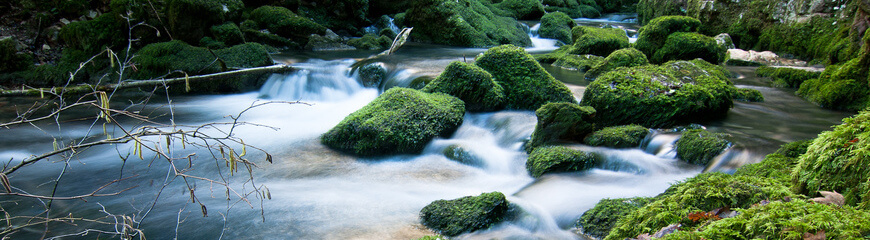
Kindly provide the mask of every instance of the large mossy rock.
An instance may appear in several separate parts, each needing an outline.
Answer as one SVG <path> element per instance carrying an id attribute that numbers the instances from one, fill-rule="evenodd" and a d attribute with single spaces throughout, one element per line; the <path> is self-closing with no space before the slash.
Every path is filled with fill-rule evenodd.
<path id="1" fill-rule="evenodd" d="M 403 154 L 418 153 L 434 138 L 439 136 L 446 137 L 453 133 L 462 122 L 465 111 L 464 103 L 459 99 L 443 93 L 427 93 L 412 89 L 395 87 L 388 90 L 363 108 L 351 114 L 326 133 L 322 135 L 321 142 L 330 148 L 360 156 L 378 156 L 392 154 Z"/>
<path id="2" fill-rule="evenodd" d="M 531 176 L 537 178 L 547 173 L 572 172 L 588 170 L 598 165 L 601 161 L 601 157 L 595 153 L 581 151 L 562 146 L 548 146 L 537 148 L 529 154 L 529 158 L 526 163 L 526 167 Z"/>
<path id="3" fill-rule="evenodd" d="M 532 134 L 531 139 L 527 144 L 526 148 L 529 152 L 538 147 L 553 143 L 564 142 L 581 142 L 586 135 L 594 131 L 595 127 L 595 122 L 596 110 L 588 106 L 583 106 L 573 103 L 549 103 L 536 110 L 537 122 L 534 132 Z"/>
<path id="4" fill-rule="evenodd" d="M 646 55 L 634 48 L 623 48 L 613 52 L 589 70 L 586 74 L 586 79 L 593 79 L 602 74 L 620 67 L 629 67 L 642 66 L 650 63 Z"/>
<path id="5" fill-rule="evenodd" d="M 757 89 L 743 88 L 738 88 L 736 90 L 732 96 L 733 101 L 755 102 L 762 102 L 764 101 L 764 97 L 762 93 L 758 90 Z"/>
<path id="6" fill-rule="evenodd" d="M 835 191 L 843 194 L 847 205 L 856 206 L 862 209 L 870 209 L 870 168 L 870 158 L 867 153 L 870 149 L 870 111 L 865 110 L 853 117 L 843 119 L 843 124 L 837 126 L 831 131 L 825 131 L 818 136 L 807 149 L 807 152 L 799 157 L 799 161 L 792 173 L 795 192 L 809 196 L 815 196 L 818 191 Z"/>
<path id="7" fill-rule="evenodd" d="M 692 60 L 698 58 L 704 59 L 705 61 L 717 64 L 724 61 L 727 49 L 719 45 L 716 40 L 711 37 L 697 33 L 687 32 L 678 32 L 668 36 L 666 40 L 661 47 L 652 56 L 651 61 L 655 63 L 660 63 L 672 60 Z"/>
<path id="8" fill-rule="evenodd" d="M 469 196 L 451 200 L 437 200 L 431 203 L 422 209 L 420 213 L 421 223 L 425 226 L 445 236 L 455 236 L 466 233 L 488 228 L 494 224 L 504 221 L 510 206 L 503 193 L 497 192 L 491 192 L 482 194 L 478 196 Z"/>
<path id="9" fill-rule="evenodd" d="M 84 51 L 89 54 L 98 52 L 107 48 L 112 48 L 124 45 L 127 41 L 126 36 L 126 24 L 119 13 L 111 12 L 99 16 L 93 20 L 72 22 L 62 28 L 59 36 L 69 47 Z"/>
<path id="10" fill-rule="evenodd" d="M 310 19 L 328 28 L 336 31 L 345 30 L 352 34 L 356 35 L 362 27 L 367 26 L 371 24 L 367 17 L 370 9 L 369 0 L 308 0 L 300 2 L 297 13 L 302 16 Z"/>
<path id="11" fill-rule="evenodd" d="M 794 196 L 787 187 L 774 180 L 762 177 L 746 176 L 735 176 L 723 173 L 711 172 L 698 175 L 670 187 L 652 202 L 629 214 L 618 221 L 605 240 L 619 240 L 627 238 L 633 238 L 643 233 L 652 234 L 671 224 L 682 224 L 679 231 L 693 231 L 707 221 L 694 222 L 688 219 L 689 213 L 708 212 L 720 208 L 729 207 L 733 209 L 738 208 L 748 208 L 765 200 L 776 200 Z"/>
<path id="12" fill-rule="evenodd" d="M 497 47 L 493 47 L 477 57 L 475 64 L 490 73 L 499 84 L 504 88 L 506 108 L 521 110 L 535 110 L 549 102 L 567 102 L 572 103 L 577 102 L 568 88 L 549 74 L 537 61 L 522 48 L 511 45 L 503 45 Z"/>
<path id="13" fill-rule="evenodd" d="M 584 143 L 591 146 L 600 146 L 614 148 L 632 148 L 639 147 L 650 131 L 649 129 L 639 125 L 626 125 L 622 126 L 608 127 L 594 132 L 584 139 Z"/>
<path id="14" fill-rule="evenodd" d="M 466 47 L 480 47 L 493 46 L 501 44 L 512 44 L 520 46 L 531 46 L 531 41 L 521 24 L 512 18 L 495 15 L 490 8 L 475 0 L 420 0 L 415 3 L 412 8 L 407 11 L 404 21 L 405 25 L 416 28 L 410 35 L 415 41 Z"/>
<path id="15" fill-rule="evenodd" d="M 575 21 L 566 14 L 561 12 L 546 13 L 541 19 L 540 27 L 538 31 L 539 36 L 543 38 L 557 39 L 563 43 L 569 44 L 573 43 L 571 36 L 571 29 L 576 26 Z"/>
<path id="16" fill-rule="evenodd" d="M 595 18 L 601 16 L 601 7 L 593 0 L 543 0 L 542 4 L 543 3 L 547 12 L 563 12 L 567 14 L 572 18 Z"/>
<path id="17" fill-rule="evenodd" d="M 841 65 L 836 65 L 828 66 L 817 79 L 812 79 L 804 81 L 797 92 L 798 95 L 825 108 L 839 110 L 858 111 L 867 108 L 870 104 L 870 86 L 867 85 L 870 80 L 866 64 L 862 66 L 860 58 L 856 58 Z"/>
<path id="18" fill-rule="evenodd" d="M 718 133 L 712 133 L 706 130 L 700 129 L 695 129 L 693 130 L 688 130 L 682 133 L 680 138 L 675 144 L 677 155 L 677 157 L 689 163 L 706 166 L 712 159 L 722 153 L 731 143 L 725 139 L 726 134 Z"/>
<path id="19" fill-rule="evenodd" d="M 624 30 L 617 28 L 601 28 L 582 26 L 577 26 L 572 29 L 572 39 L 574 43 L 571 53 L 580 55 L 585 54 L 591 54 L 599 56 L 607 56 L 616 50 L 629 47 L 629 40 Z"/>
<path id="20" fill-rule="evenodd" d="M 169 0 L 166 4 L 166 16 L 170 30 L 174 39 L 181 40 L 193 44 L 199 43 L 202 38 L 206 36 L 211 26 L 217 25 L 229 21 L 238 19 L 244 9 L 244 3 L 240 0 Z"/>
<path id="21" fill-rule="evenodd" d="M 390 47 L 392 43 L 392 39 L 385 36 L 379 36 L 372 34 L 367 34 L 363 36 L 364 37 L 349 40 L 347 44 L 361 50 L 378 50 L 385 49 Z"/>
<path id="22" fill-rule="evenodd" d="M 211 32 L 215 40 L 220 42 L 228 46 L 232 46 L 244 43 L 245 41 L 244 35 L 238 25 L 234 23 L 230 22 L 224 24 L 211 27 Z"/>
<path id="23" fill-rule="evenodd" d="M 504 0 L 494 5 L 501 9 L 505 12 L 508 17 L 512 17 L 521 20 L 536 20 L 540 19 L 545 14 L 544 7 L 539 0 Z"/>
<path id="24" fill-rule="evenodd" d="M 701 22 L 694 18 L 683 16 L 667 16 L 654 19 L 638 30 L 638 38 L 635 43 L 635 47 L 649 57 L 654 56 L 657 51 L 664 46 L 670 35 L 679 32 L 696 32 L 701 24 Z"/>
<path id="25" fill-rule="evenodd" d="M 321 35 L 325 34 L 327 28 L 307 18 L 300 16 L 288 9 L 283 7 L 267 6 L 262 6 L 250 12 L 250 19 L 257 23 L 259 27 L 269 30 L 272 33 L 282 37 L 291 39 L 302 44 L 307 43 L 308 37 L 313 34 Z"/>
<path id="26" fill-rule="evenodd" d="M 583 233 L 594 237 L 601 238 L 606 237 L 611 230 L 621 218 L 655 200 L 654 198 L 644 197 L 637 197 L 633 198 L 602 199 L 592 208 L 583 213 L 576 223 L 575 226 L 583 229 Z"/>
<path id="27" fill-rule="evenodd" d="M 446 68 L 438 77 L 428 84 L 421 90 L 424 92 L 439 92 L 448 94 L 457 97 L 465 102 L 466 110 L 470 112 L 479 112 L 496 111 L 504 108 L 504 90 L 501 85 L 494 81 L 492 75 L 479 67 L 475 65 L 461 62 L 451 62 Z"/>
<path id="28" fill-rule="evenodd" d="M 676 124 L 696 122 L 724 117 L 733 105 L 732 96 L 736 88 L 727 79 L 724 68 L 710 64 L 702 60 L 674 61 L 659 66 L 651 65 L 617 69 L 604 74 L 588 85 L 580 104 L 594 107 L 597 111 L 598 127 L 634 124 L 650 127 L 668 127 Z"/>

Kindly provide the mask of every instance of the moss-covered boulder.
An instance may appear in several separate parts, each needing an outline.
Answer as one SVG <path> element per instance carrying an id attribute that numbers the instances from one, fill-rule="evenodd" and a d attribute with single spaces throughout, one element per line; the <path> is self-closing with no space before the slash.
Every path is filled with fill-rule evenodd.
<path id="1" fill-rule="evenodd" d="M 32 56 L 24 53 L 19 53 L 17 45 L 18 45 L 17 41 L 10 37 L 0 39 L 0 62 L 4 63 L 0 65 L 0 73 L 8 73 L 20 71 L 25 70 L 33 65 L 33 60 Z"/>
<path id="2" fill-rule="evenodd" d="M 232 46 L 244 43 L 245 41 L 244 36 L 240 28 L 234 23 L 230 22 L 224 24 L 211 27 L 211 32 L 214 37 L 214 39 L 223 43 L 228 46 Z"/>
<path id="3" fill-rule="evenodd" d="M 720 208 L 728 207 L 732 209 L 739 208 L 747 208 L 764 200 L 776 200 L 794 196 L 787 187 L 774 180 L 762 177 L 746 176 L 735 176 L 723 173 L 711 172 L 698 175 L 670 187 L 652 202 L 629 214 L 618 221 L 605 240 L 619 240 L 627 238 L 633 238 L 644 233 L 652 234 L 671 224 L 681 224 L 680 231 L 692 231 L 707 221 L 694 222 L 688 217 L 690 213 L 708 212 Z"/>
<path id="4" fill-rule="evenodd" d="M 739 88 L 733 93 L 732 98 L 734 101 L 753 102 L 763 102 L 764 98 L 762 94 L 759 90 L 747 88 Z"/>
<path id="5" fill-rule="evenodd" d="M 623 48 L 613 52 L 589 70 L 586 74 L 586 79 L 593 79 L 602 74 L 620 67 L 629 67 L 642 66 L 650 63 L 649 62 L 646 55 L 634 48 Z"/>
<path id="6" fill-rule="evenodd" d="M 261 43 L 270 46 L 281 49 L 297 49 L 301 47 L 301 45 L 287 38 L 279 36 L 270 32 L 269 30 L 265 29 L 261 29 L 258 23 L 252 20 L 247 20 L 241 23 L 239 27 L 245 37 L 246 41 L 253 42 Z"/>
<path id="7" fill-rule="evenodd" d="M 531 42 L 522 25 L 512 18 L 495 15 L 490 8 L 475 0 L 421 0 L 415 2 L 412 8 L 406 12 L 404 21 L 405 25 L 416 28 L 410 35 L 415 41 L 466 47 L 480 47 L 493 46 L 501 44 L 512 44 L 520 46 L 530 46 Z"/>
<path id="8" fill-rule="evenodd" d="M 776 87 L 798 88 L 805 81 L 810 79 L 819 78 L 821 72 L 810 71 L 796 68 L 780 67 L 773 67 L 763 66 L 756 69 L 756 75 L 760 77 L 770 77 Z"/>
<path id="9" fill-rule="evenodd" d="M 422 209 L 420 213 L 421 223 L 425 226 L 445 236 L 455 236 L 466 233 L 488 228 L 494 224 L 498 223 L 505 220 L 510 205 L 503 194 L 499 192 L 483 193 L 478 196 L 469 196 L 451 200 L 437 200 L 431 203 Z"/>
<path id="10" fill-rule="evenodd" d="M 547 12 L 563 12 L 567 14 L 572 18 L 595 18 L 600 16 L 602 10 L 600 6 L 593 0 L 543 0 L 542 4 L 543 3 Z"/>
<path id="11" fill-rule="evenodd" d="M 125 45 L 127 38 L 127 28 L 125 20 L 117 13 L 111 12 L 99 16 L 93 20 L 72 22 L 62 28 L 59 37 L 69 47 L 84 51 L 89 54 L 94 54 L 108 47 L 112 48 L 115 47 Z M 199 38 L 195 40 L 198 42 Z"/>
<path id="12" fill-rule="evenodd" d="M 547 103 L 536 111 L 537 119 L 537 124 L 529 142 L 526 146 L 527 151 L 531 151 L 535 148 L 549 144 L 561 142 L 581 142 L 586 135 L 594 131 L 595 127 L 595 123 L 596 110 L 588 106 L 583 106 L 573 103 Z"/>
<path id="13" fill-rule="evenodd" d="M 396 87 L 388 90 L 363 108 L 351 114 L 321 137 L 321 142 L 325 145 L 336 150 L 360 156 L 378 156 L 392 154 L 399 154 L 418 153 L 434 138 L 439 136 L 446 137 L 453 133 L 462 122 L 465 111 L 464 103 L 457 98 L 441 93 L 426 93 L 416 90 Z"/>
<path id="14" fill-rule="evenodd" d="M 591 54 L 599 56 L 607 56 L 614 51 L 620 49 L 629 47 L 629 43 L 628 38 L 624 30 L 617 28 L 601 28 L 582 26 L 577 26 L 572 29 L 572 39 L 574 43 L 571 53 L 580 55 L 585 54 Z"/>
<path id="15" fill-rule="evenodd" d="M 843 124 L 837 126 L 831 131 L 826 131 L 820 134 L 809 146 L 806 153 L 800 156 L 798 165 L 794 169 L 792 173 L 795 191 L 808 196 L 815 196 L 818 191 L 835 191 L 843 194 L 847 205 L 856 206 L 863 209 L 870 209 L 870 171 L 867 167 L 870 163 L 867 153 L 870 148 L 870 130 L 870 111 L 865 110 L 853 117 L 843 119 Z"/>
<path id="16" fill-rule="evenodd" d="M 348 41 L 348 45 L 352 46 L 358 49 L 365 50 L 376 50 L 385 49 L 390 47 L 392 43 L 391 39 L 385 36 L 379 36 L 372 34 L 367 34 L 360 38 L 352 39 Z"/>
<path id="17" fill-rule="evenodd" d="M 529 158 L 526 163 L 526 167 L 531 176 L 536 178 L 548 173 L 570 172 L 583 171 L 597 166 L 601 161 L 601 157 L 595 153 L 581 151 L 562 146 L 548 146 L 537 148 L 529 154 Z"/>
<path id="18" fill-rule="evenodd" d="M 683 16 L 667 16 L 654 19 L 644 26 L 639 29 L 637 41 L 635 43 L 635 48 L 636 48 L 648 56 L 654 56 L 657 51 L 664 46 L 670 35 L 679 32 L 696 32 L 701 24 L 700 21 L 694 18 Z"/>
<path id="19" fill-rule="evenodd" d="M 506 16 L 515 18 L 521 20 L 536 20 L 540 19 L 545 14 L 544 7 L 540 0 L 504 0 L 494 5 L 499 8 L 505 12 Z"/>
<path id="20" fill-rule="evenodd" d="M 686 32 L 678 32 L 668 36 L 666 40 L 661 47 L 652 56 L 651 61 L 655 63 L 660 63 L 672 60 L 692 60 L 698 58 L 703 59 L 708 62 L 716 64 L 723 62 L 725 59 L 726 49 L 718 44 L 715 39 L 698 33 Z"/>
<path id="21" fill-rule="evenodd" d="M 260 28 L 266 29 L 271 33 L 282 37 L 291 39 L 298 43 L 307 43 L 308 37 L 313 34 L 322 35 L 326 32 L 327 28 L 307 18 L 298 15 L 292 11 L 284 7 L 268 6 L 262 6 L 250 12 L 250 19 L 257 23 Z"/>
<path id="22" fill-rule="evenodd" d="M 240 0 L 171 0 L 166 2 L 166 16 L 169 28 L 174 39 L 178 39 L 193 44 L 198 43 L 203 37 L 207 36 L 211 26 L 221 24 L 227 21 L 239 19 L 244 8 L 244 3 Z"/>
<path id="23" fill-rule="evenodd" d="M 715 157 L 722 153 L 731 143 L 725 139 L 726 134 L 718 133 L 712 133 L 702 129 L 697 129 L 693 130 L 689 130 L 682 133 L 680 138 L 675 144 L 677 155 L 680 159 L 693 164 L 706 165 Z"/>
<path id="24" fill-rule="evenodd" d="M 571 36 L 571 29 L 576 26 L 575 21 L 566 14 L 561 12 L 546 13 L 540 20 L 540 27 L 538 31 L 539 36 L 543 38 L 557 39 L 563 43 L 569 44 L 573 43 Z"/>
<path id="25" fill-rule="evenodd" d="M 801 199 L 796 199 L 789 201 L 775 201 L 740 211 L 737 216 L 716 221 L 693 232 L 686 231 L 678 235 L 670 236 L 664 239 L 763 239 L 767 240 L 784 239 L 818 239 L 822 236 L 826 239 L 866 239 L 870 231 L 870 213 L 849 206 L 841 207 L 817 203 Z"/>
<path id="26" fill-rule="evenodd" d="M 677 124 L 695 122 L 724 117 L 733 105 L 732 98 L 735 88 L 726 77 L 724 69 L 701 60 L 693 61 L 678 61 L 666 63 L 661 66 L 649 65 L 627 68 L 620 68 L 602 75 L 587 86 L 581 105 L 593 106 L 598 111 L 597 122 L 599 127 L 636 124 L 648 127 L 667 127 Z"/>
<path id="27" fill-rule="evenodd" d="M 566 54 L 551 64 L 554 66 L 570 70 L 587 71 L 598 65 L 605 60 L 602 57 L 589 54 L 583 55 Z"/>
<path id="28" fill-rule="evenodd" d="M 807 148 L 813 140 L 804 140 L 788 143 L 783 145 L 775 153 L 769 154 L 760 162 L 741 166 L 734 173 L 735 176 L 746 176 L 767 177 L 778 181 L 787 186 L 791 186 L 791 172 L 798 162 L 798 157 L 806 152 Z"/>
<path id="29" fill-rule="evenodd" d="M 549 102 L 577 102 L 571 92 L 565 85 L 554 78 L 530 55 L 522 48 L 511 45 L 504 45 L 493 47 L 477 57 L 475 64 L 490 73 L 499 84 L 504 88 L 506 108 L 522 110 L 535 110 Z"/>
<path id="30" fill-rule="evenodd" d="M 375 88 L 379 87 L 387 78 L 387 69 L 383 63 L 369 63 L 358 68 L 357 70 L 359 79 L 361 83 L 364 87 Z"/>
<path id="31" fill-rule="evenodd" d="M 653 201 L 655 198 L 643 197 L 636 197 L 634 198 L 622 198 L 614 199 L 606 198 L 601 200 L 592 208 L 583 213 L 574 226 L 583 228 L 583 233 L 594 237 L 601 238 L 605 238 L 621 217 L 623 217 Z"/>
<path id="32" fill-rule="evenodd" d="M 469 64 L 457 61 L 450 64 L 447 67 L 438 77 L 424 87 L 421 91 L 428 92 L 439 92 L 448 94 L 457 97 L 465 102 L 466 110 L 470 112 L 482 112 L 499 110 L 503 108 L 505 99 L 504 90 L 501 85 L 495 82 L 491 74 L 473 64 Z"/>
<path id="33" fill-rule="evenodd" d="M 651 131 L 649 129 L 639 125 L 626 125 L 622 126 L 608 127 L 594 132 L 584 139 L 584 143 L 591 146 L 600 146 L 614 148 L 632 148 L 639 147 L 641 143 Z"/>
<path id="34" fill-rule="evenodd" d="M 817 79 L 813 79 L 807 80 L 801 84 L 796 94 L 825 108 L 840 110 L 858 111 L 867 108 L 870 104 L 870 86 L 868 86 L 868 75 L 867 66 L 861 66 L 859 57 L 840 65 L 836 65 L 828 66 Z"/>

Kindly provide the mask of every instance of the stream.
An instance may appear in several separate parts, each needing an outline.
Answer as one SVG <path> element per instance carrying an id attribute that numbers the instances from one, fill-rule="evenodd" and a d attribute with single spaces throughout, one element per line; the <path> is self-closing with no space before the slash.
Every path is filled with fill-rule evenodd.
<path id="1" fill-rule="evenodd" d="M 743 164 L 757 162 L 786 142 L 811 138 L 839 123 L 851 114 L 822 109 L 795 96 L 794 89 L 773 88 L 767 79 L 755 77 L 753 67 L 729 67 L 736 87 L 759 89 L 766 99 L 760 103 L 736 102 L 727 117 L 718 121 L 699 123 L 711 131 L 728 133 L 734 145 L 707 167 L 687 164 L 677 159 L 672 145 L 680 135 L 664 129 L 654 131 L 639 148 L 620 150 L 579 145 L 574 147 L 606 155 L 605 164 L 592 170 L 575 173 L 549 174 L 537 179 L 530 177 L 525 168 L 526 153 L 522 149 L 522 143 L 530 137 L 536 123 L 534 111 L 503 111 L 491 113 L 467 113 L 464 122 L 450 139 L 434 139 L 420 155 L 402 155 L 379 158 L 358 158 L 338 153 L 320 145 L 319 137 L 347 116 L 376 98 L 383 89 L 363 87 L 350 69 L 357 60 L 378 53 L 369 51 L 343 51 L 339 52 L 290 52 L 274 55 L 276 61 L 290 63 L 301 70 L 271 77 L 260 91 L 240 94 L 172 97 L 171 103 L 159 98 L 142 107 L 141 112 L 166 112 L 170 108 L 176 124 L 194 125 L 227 120 L 258 101 L 301 101 L 308 104 L 271 104 L 247 110 L 240 120 L 272 127 L 243 125 L 233 131 L 246 143 L 266 150 L 273 156 L 274 164 L 265 163 L 263 154 L 250 151 L 248 158 L 259 165 L 252 173 L 256 186 L 265 185 L 270 191 L 272 200 L 261 201 L 251 196 L 251 204 L 235 199 L 227 202 L 223 187 L 199 182 L 196 194 L 210 209 L 208 216 L 203 218 L 199 204 L 191 203 L 187 188 L 179 181 L 163 186 L 169 175 L 165 161 L 149 161 L 149 156 L 122 161 L 118 158 L 133 147 L 132 143 L 88 149 L 69 162 L 56 194 L 63 196 L 92 192 L 94 188 L 120 176 L 133 178 L 109 190 L 137 186 L 120 197 L 97 197 L 82 201 L 55 201 L 51 207 L 55 218 L 71 212 L 74 216 L 99 218 L 107 215 L 100 211 L 146 218 L 139 223 L 150 239 L 412 239 L 434 234 L 419 223 L 419 210 L 434 200 L 451 199 L 495 191 L 502 192 L 521 209 L 519 216 L 489 229 L 463 235 L 457 239 L 584 239 L 573 232 L 574 221 L 601 199 L 657 195 L 673 183 L 707 171 L 731 172 Z M 451 61 L 473 61 L 476 55 L 487 50 L 409 43 L 395 54 L 377 58 L 388 70 L 388 86 L 404 86 L 421 77 L 435 78 Z M 0 130 L 0 160 L 15 163 L 28 156 L 52 150 L 52 137 L 77 138 L 102 135 L 102 126 L 91 126 L 92 121 L 69 121 L 61 128 L 47 124 L 41 130 L 28 126 Z M 10 176 L 13 183 L 36 194 L 48 194 L 65 163 L 56 161 L 41 161 Z M 582 25 L 622 27 L 635 33 L 638 25 L 624 15 L 610 15 L 600 19 L 577 19 Z M 558 79 L 567 83 L 579 99 L 586 83 L 582 73 L 545 66 Z M 22 200 L 20 205 L 4 204 L 6 210 L 34 214 L 40 212 L 45 202 Z M 444 150 L 456 147 L 465 148 L 473 163 L 463 164 L 445 157 Z M 536 41 L 529 53 L 555 50 L 555 41 Z M 18 234 L 23 237 L 39 237 L 43 228 L 30 227 Z M 206 161 L 195 172 L 214 171 L 215 166 Z M 163 192 L 151 211 L 144 211 L 156 197 L 155 192 L 162 188 Z M 93 239 L 102 234 L 90 231 L 87 236 L 77 235 L 69 238 Z M 53 231 L 64 234 L 69 225 L 58 224 Z M 230 182 L 246 191 L 245 182 Z M 172 154 L 187 154 L 180 150 Z"/>

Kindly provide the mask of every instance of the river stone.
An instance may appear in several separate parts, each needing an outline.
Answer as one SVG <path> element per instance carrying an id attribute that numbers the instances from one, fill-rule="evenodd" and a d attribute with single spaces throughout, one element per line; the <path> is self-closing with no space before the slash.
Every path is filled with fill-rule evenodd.
<path id="1" fill-rule="evenodd" d="M 358 73 L 359 79 L 361 83 L 364 87 L 373 88 L 377 88 L 386 80 L 387 76 L 387 70 L 385 64 L 378 62 L 370 63 L 358 68 Z"/>
<path id="2" fill-rule="evenodd" d="M 462 123 L 465 111 L 464 103 L 459 99 L 443 93 L 427 93 L 412 89 L 396 87 L 388 90 L 363 108 L 351 114 L 330 130 L 321 136 L 321 142 L 325 145 L 336 150 L 360 156 L 380 156 L 394 154 L 412 154 L 421 152 L 428 143 L 435 137 L 449 137 Z"/>
<path id="3" fill-rule="evenodd" d="M 614 148 L 635 148 L 640 147 L 642 142 L 650 132 L 649 129 L 639 125 L 627 125 L 623 126 L 607 127 L 592 133 L 584 139 L 584 143 L 591 146 L 600 146 Z"/>
<path id="4" fill-rule="evenodd" d="M 581 142 L 586 135 L 594 131 L 595 127 L 595 123 L 596 110 L 588 106 L 583 106 L 573 103 L 547 103 L 536 111 L 537 119 L 537 124 L 529 142 L 526 147 L 527 151 L 531 151 L 535 148 L 548 144 L 559 142 Z"/>
<path id="5" fill-rule="evenodd" d="M 511 18 L 497 15 L 488 7 L 476 0 L 422 0 L 414 3 L 413 7 L 406 12 L 404 21 L 405 25 L 416 28 L 411 32 L 411 36 L 415 41 L 466 47 L 479 47 L 494 46 L 500 44 L 513 44 L 519 46 L 531 46 L 531 41 L 522 24 Z"/>
<path id="6" fill-rule="evenodd" d="M 682 133 L 680 138 L 675 144 L 677 155 L 680 159 L 690 163 L 705 166 L 714 158 L 720 154 L 730 145 L 729 141 L 725 139 L 726 134 L 718 133 L 712 133 L 706 130 L 700 129 L 696 129 L 694 130 L 688 130 Z"/>
<path id="7" fill-rule="evenodd" d="M 601 156 L 595 153 L 581 151 L 562 146 L 547 146 L 538 148 L 531 152 L 526 163 L 527 169 L 531 176 L 537 178 L 547 173 L 572 172 L 588 170 L 598 165 L 601 161 Z"/>
<path id="8" fill-rule="evenodd" d="M 593 79 L 602 74 L 620 67 L 631 67 L 649 64 L 649 62 L 646 55 L 634 48 L 623 48 L 625 49 L 620 49 L 613 52 L 601 61 L 595 65 L 587 72 L 585 77 L 588 79 Z"/>
<path id="9" fill-rule="evenodd" d="M 501 192 L 491 192 L 482 194 L 478 196 L 468 196 L 457 199 L 449 200 L 437 200 L 424 207 L 420 213 L 421 223 L 425 226 L 445 236 L 455 236 L 466 233 L 488 228 L 494 224 L 504 220 L 510 207 L 509 203 Z"/>
<path id="10" fill-rule="evenodd" d="M 564 102 L 575 103 L 576 101 L 571 92 L 565 85 L 554 78 L 530 55 L 522 48 L 512 45 L 503 45 L 497 47 L 493 47 L 477 57 L 475 64 L 490 73 L 499 84 L 504 88 L 506 99 L 506 108 L 521 110 L 535 110 L 549 102 Z"/>
<path id="11" fill-rule="evenodd" d="M 479 67 L 475 65 L 456 61 L 449 64 L 443 72 L 435 79 L 424 87 L 421 91 L 428 92 L 439 92 L 449 94 L 459 98 L 465 102 L 466 109 L 470 112 L 481 112 L 501 110 L 504 106 L 504 91 L 500 84 L 494 81 L 492 75 Z"/>
<path id="12" fill-rule="evenodd" d="M 602 28 L 582 26 L 577 26 L 571 29 L 574 44 L 571 53 L 580 55 L 585 54 L 591 54 L 599 56 L 606 56 L 616 50 L 629 47 L 629 40 L 626 34 L 625 30 L 617 28 Z"/>
<path id="13" fill-rule="evenodd" d="M 540 37 L 545 38 L 556 39 L 566 44 L 572 44 L 571 34 L 571 30 L 576 24 L 574 20 L 564 13 L 560 12 L 555 12 L 553 13 L 548 13 L 541 18 L 540 29 L 539 27 L 538 33 Z"/>

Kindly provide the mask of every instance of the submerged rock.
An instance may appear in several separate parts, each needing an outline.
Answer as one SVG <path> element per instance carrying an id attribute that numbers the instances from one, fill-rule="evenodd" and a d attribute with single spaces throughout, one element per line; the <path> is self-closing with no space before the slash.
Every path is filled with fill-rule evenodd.
<path id="1" fill-rule="evenodd" d="M 588 106 L 583 106 L 573 103 L 549 103 L 536 110 L 537 120 L 537 124 L 529 142 L 528 141 L 526 148 L 528 152 L 538 147 L 557 142 L 581 142 L 586 135 L 594 131 L 595 127 L 595 123 L 596 110 Z"/>
<path id="2" fill-rule="evenodd" d="M 556 39 L 566 44 L 573 44 L 571 29 L 576 25 L 575 21 L 566 14 L 561 12 L 555 12 L 553 13 L 548 13 L 541 18 L 541 23 L 538 33 L 540 37 L 545 38 Z"/>
<path id="3" fill-rule="evenodd" d="M 595 18 L 601 16 L 601 8 L 596 3 L 596 1 L 590 0 L 543 0 L 543 3 L 547 12 L 563 12 L 567 14 L 572 18 Z"/>
<path id="4" fill-rule="evenodd" d="M 726 134 L 718 133 L 712 133 L 702 129 L 697 129 L 693 130 L 689 130 L 682 133 L 680 138 L 675 144 L 677 155 L 677 157 L 687 162 L 694 164 L 706 166 L 711 160 L 720 154 L 729 147 L 730 143 L 726 138 L 725 140 Z"/>
<path id="5" fill-rule="evenodd" d="M 664 46 L 670 35 L 679 32 L 696 32 L 701 24 L 700 21 L 694 18 L 682 16 L 667 16 L 654 19 L 638 30 L 638 38 L 635 43 L 635 47 L 649 57 L 654 56 L 658 50 Z"/>
<path id="6" fill-rule="evenodd" d="M 404 24 L 416 28 L 410 35 L 416 41 L 467 47 L 480 47 L 493 46 L 501 44 L 512 44 L 520 46 L 531 46 L 531 41 L 521 24 L 511 18 L 496 15 L 490 8 L 475 0 L 422 0 L 414 3 L 412 8 L 404 15 Z"/>
<path id="7" fill-rule="evenodd" d="M 737 169 L 734 174 L 736 176 L 744 176 L 767 177 L 778 181 L 786 186 L 791 185 L 791 172 L 798 163 L 798 158 L 806 152 L 808 147 L 812 140 L 804 140 L 783 144 L 775 153 L 769 154 L 760 162 L 744 165 Z"/>
<path id="8" fill-rule="evenodd" d="M 367 50 L 376 50 L 385 49 L 390 47 L 392 43 L 392 39 L 385 36 L 379 36 L 372 34 L 367 34 L 360 38 L 352 39 L 348 41 L 348 45 L 355 47 L 356 49 Z"/>
<path id="9" fill-rule="evenodd" d="M 363 108 L 349 115 L 336 126 L 321 136 L 321 142 L 330 148 L 360 156 L 377 156 L 395 154 L 419 153 L 432 139 L 439 136 L 446 137 L 453 133 L 462 122 L 465 111 L 464 103 L 457 98 L 441 93 L 426 93 L 412 89 L 395 87 L 388 90 Z"/>
<path id="10" fill-rule="evenodd" d="M 372 63 L 362 66 L 357 69 L 359 77 L 360 82 L 364 87 L 375 88 L 380 86 L 387 78 L 387 69 L 383 63 Z"/>
<path id="11" fill-rule="evenodd" d="M 497 47 L 493 47 L 477 57 L 475 64 L 490 73 L 499 84 L 504 88 L 506 100 L 506 109 L 534 110 L 549 102 L 577 102 L 571 92 L 565 85 L 554 78 L 532 57 L 521 48 L 513 45 L 503 45 Z"/>
<path id="12" fill-rule="evenodd" d="M 590 169 L 601 163 L 601 157 L 595 153 L 581 151 L 561 146 L 547 146 L 537 148 L 529 154 L 529 158 L 526 163 L 526 167 L 531 176 L 536 178 L 548 173 L 569 172 L 582 171 Z"/>
<path id="13" fill-rule="evenodd" d="M 647 197 L 637 197 L 633 198 L 624 198 L 610 199 L 608 198 L 600 200 L 593 208 L 586 211 L 577 221 L 575 226 L 583 228 L 583 233 L 599 238 L 603 238 L 607 236 L 611 229 L 615 226 L 619 219 L 644 206 L 656 199 Z"/>
<path id="14" fill-rule="evenodd" d="M 651 131 L 649 129 L 639 125 L 624 125 L 626 126 L 607 127 L 592 133 L 584 139 L 584 143 L 591 146 L 600 146 L 614 148 L 632 148 L 639 147 L 641 143 Z"/>
<path id="15" fill-rule="evenodd" d="M 503 194 L 499 192 L 483 193 L 478 196 L 469 196 L 451 200 L 437 200 L 431 203 L 422 209 L 420 213 L 421 223 L 425 226 L 445 236 L 454 236 L 487 228 L 495 224 L 504 220 L 510 207 L 508 202 Z"/>
<path id="16" fill-rule="evenodd" d="M 501 110 L 504 106 L 505 97 L 504 90 L 500 84 L 495 82 L 492 75 L 479 67 L 475 65 L 461 62 L 451 62 L 439 76 L 423 88 L 422 91 L 427 92 L 439 92 L 448 94 L 457 97 L 465 102 L 466 110 L 470 112 L 480 112 Z"/>
<path id="17" fill-rule="evenodd" d="M 601 28 L 582 26 L 577 26 L 572 29 L 572 39 L 574 43 L 571 53 L 580 55 L 585 54 L 591 54 L 599 56 L 606 56 L 619 49 L 625 48 L 629 47 L 629 40 L 624 30 L 617 28 Z"/>

